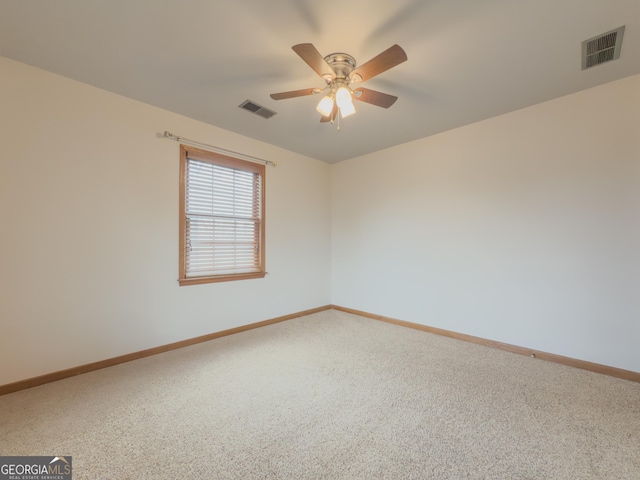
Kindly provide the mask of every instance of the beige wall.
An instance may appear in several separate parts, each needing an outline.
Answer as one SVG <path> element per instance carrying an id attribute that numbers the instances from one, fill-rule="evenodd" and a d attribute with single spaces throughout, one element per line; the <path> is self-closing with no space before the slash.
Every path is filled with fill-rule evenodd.
<path id="1" fill-rule="evenodd" d="M 332 167 L 332 300 L 334 304 L 634 371 L 640 369 L 640 78 L 635 76 L 455 130 L 340 163 Z"/>
<path id="2" fill-rule="evenodd" d="M 0 240 L 0 380 L 2 384 L 315 307 L 330 304 L 330 233 L 329 165 L 153 107 L 0 57 L 0 217 L 3 225 Z M 269 274 L 265 279 L 184 287 L 178 287 L 178 196 L 179 144 L 157 136 L 165 130 L 246 154 L 278 161 L 278 168 L 267 168 L 266 226 L 266 263 Z"/>

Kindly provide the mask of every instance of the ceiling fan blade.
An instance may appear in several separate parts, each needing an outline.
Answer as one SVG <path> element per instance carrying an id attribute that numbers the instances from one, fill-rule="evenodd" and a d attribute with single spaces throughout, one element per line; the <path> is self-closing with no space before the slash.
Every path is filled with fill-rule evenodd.
<path id="1" fill-rule="evenodd" d="M 333 122 L 335 119 L 338 113 L 338 108 L 337 104 L 334 103 L 334 105 L 330 116 L 322 116 L 320 122 L 322 123 L 329 122 Z"/>
<path id="2" fill-rule="evenodd" d="M 395 44 L 369 61 L 355 69 L 350 76 L 351 82 L 365 81 L 407 60 L 407 56 L 404 50 L 399 45 Z"/>
<path id="3" fill-rule="evenodd" d="M 398 97 L 377 91 L 364 88 L 358 88 L 354 90 L 355 95 L 353 97 L 357 100 L 375 105 L 384 108 L 388 108 L 394 104 Z"/>
<path id="4" fill-rule="evenodd" d="M 319 76 L 331 80 L 335 78 L 336 74 L 324 58 L 311 43 L 296 44 L 292 48 Z"/>
<path id="5" fill-rule="evenodd" d="M 283 92 L 271 94 L 270 97 L 275 100 L 279 100 L 304 96 L 320 93 L 321 89 L 315 88 L 309 88 L 305 89 L 293 91 Z"/>

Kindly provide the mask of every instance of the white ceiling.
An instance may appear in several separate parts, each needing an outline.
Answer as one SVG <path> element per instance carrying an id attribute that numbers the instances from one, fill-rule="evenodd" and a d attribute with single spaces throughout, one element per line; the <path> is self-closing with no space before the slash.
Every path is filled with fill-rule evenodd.
<path id="1" fill-rule="evenodd" d="M 158 0 L 0 0 L 0 55 L 38 67 L 330 163 L 337 162 L 542 102 L 640 72 L 640 0 Z M 323 55 L 335 52 L 349 53 L 360 65 L 397 42 L 407 52 L 408 61 L 361 85 L 400 97 L 389 110 L 357 101 L 357 114 L 343 120 L 340 132 L 332 124 L 320 124 L 316 96 L 273 101 L 269 93 L 323 86 L 323 81 L 290 49 L 294 44 L 312 42 Z M 580 68 L 581 41 L 626 24 L 621 59 L 584 71 Z M 237 107 L 247 98 L 278 113 L 268 121 Z"/>

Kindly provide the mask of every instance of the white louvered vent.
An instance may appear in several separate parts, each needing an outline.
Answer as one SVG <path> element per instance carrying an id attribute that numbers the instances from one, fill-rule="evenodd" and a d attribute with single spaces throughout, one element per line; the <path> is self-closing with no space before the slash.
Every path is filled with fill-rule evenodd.
<path id="1" fill-rule="evenodd" d="M 619 59 L 625 26 L 623 26 L 582 42 L 582 70 L 584 70 L 609 61 Z"/>
<path id="2" fill-rule="evenodd" d="M 254 102 L 247 99 L 246 101 L 239 105 L 239 107 L 264 118 L 268 119 L 274 116 L 277 112 L 273 111 L 261 106 Z"/>

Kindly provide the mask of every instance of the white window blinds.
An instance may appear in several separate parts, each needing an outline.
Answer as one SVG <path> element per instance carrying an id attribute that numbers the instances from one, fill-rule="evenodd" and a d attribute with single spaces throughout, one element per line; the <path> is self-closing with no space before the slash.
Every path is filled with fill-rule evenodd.
<path id="1" fill-rule="evenodd" d="M 264 166 L 206 152 L 205 157 L 201 152 L 195 153 L 190 148 L 185 155 L 183 195 L 184 199 L 183 242 L 184 253 L 183 257 L 184 271 L 180 273 L 182 279 L 251 275 L 247 278 L 255 278 L 255 274 L 264 275 L 263 260 L 263 187 Z"/>

